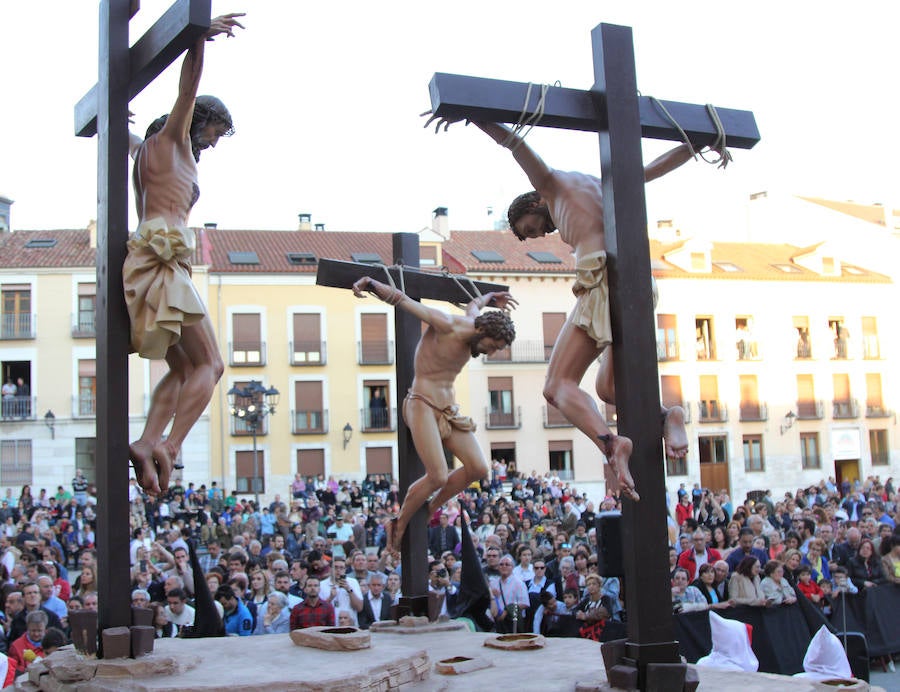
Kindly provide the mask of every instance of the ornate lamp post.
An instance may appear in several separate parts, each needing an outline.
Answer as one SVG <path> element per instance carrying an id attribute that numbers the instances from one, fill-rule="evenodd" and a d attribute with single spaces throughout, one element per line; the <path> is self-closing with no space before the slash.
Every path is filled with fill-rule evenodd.
<path id="1" fill-rule="evenodd" d="M 232 387 L 227 393 L 228 401 L 231 415 L 237 420 L 245 423 L 252 435 L 253 445 L 253 466 L 254 470 L 253 489 L 256 504 L 259 508 L 259 481 L 261 477 L 258 462 L 257 439 L 257 433 L 265 418 L 269 413 L 274 414 L 279 401 L 280 392 L 273 387 L 266 389 L 262 383 L 254 380 L 249 383 L 245 388 Z"/>

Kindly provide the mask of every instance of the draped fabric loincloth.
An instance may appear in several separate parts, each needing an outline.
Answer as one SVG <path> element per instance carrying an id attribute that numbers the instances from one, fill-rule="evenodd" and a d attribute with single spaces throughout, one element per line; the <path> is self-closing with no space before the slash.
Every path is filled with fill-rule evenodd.
<path id="1" fill-rule="evenodd" d="M 577 296 L 576 305 L 570 317 L 573 324 L 582 329 L 594 340 L 599 351 L 603 351 L 612 341 L 609 307 L 609 296 L 607 274 L 607 256 L 605 251 L 598 251 L 579 258 L 575 266 L 576 278 L 572 291 Z"/>
<path id="2" fill-rule="evenodd" d="M 582 329 L 595 341 L 597 348 L 601 352 L 612 343 L 611 323 L 610 319 L 607 262 L 607 255 L 605 251 L 598 251 L 580 258 L 576 264 L 576 279 L 572 289 L 577 298 L 575 307 L 570 318 L 573 324 Z M 658 300 L 658 292 L 655 280 L 651 274 L 651 286 L 653 306 L 656 307 Z"/>
<path id="3" fill-rule="evenodd" d="M 475 432 L 478 426 L 470 417 L 459 415 L 459 405 L 455 404 L 442 408 L 434 404 L 427 397 L 409 390 L 405 398 L 404 403 L 411 400 L 420 400 L 439 414 L 437 421 L 440 435 L 442 440 L 446 439 L 454 429 L 464 432 Z"/>
<path id="4" fill-rule="evenodd" d="M 142 357 L 149 359 L 163 359 L 170 346 L 181 341 L 182 327 L 199 323 L 206 314 L 206 310 L 191 280 L 190 258 L 195 248 L 194 233 L 186 228 L 169 228 L 165 220 L 159 217 L 142 222 L 127 244 L 128 253 L 123 266 L 123 282 L 131 326 L 131 348 Z"/>

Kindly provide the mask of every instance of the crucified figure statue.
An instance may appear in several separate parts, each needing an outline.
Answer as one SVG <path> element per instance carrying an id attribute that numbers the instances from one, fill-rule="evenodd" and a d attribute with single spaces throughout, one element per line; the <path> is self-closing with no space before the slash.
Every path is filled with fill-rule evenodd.
<path id="1" fill-rule="evenodd" d="M 149 494 L 157 495 L 166 491 L 183 441 L 207 405 L 224 368 L 208 313 L 191 281 L 190 259 L 195 247 L 194 235 L 187 226 L 188 216 L 199 195 L 197 164 L 202 150 L 216 145 L 220 137 L 233 134 L 232 117 L 218 98 L 197 95 L 203 64 L 205 43 L 222 34 L 232 38 L 242 13 L 231 13 L 213 19 L 208 32 L 189 49 L 182 66 L 177 99 L 171 113 L 152 122 L 142 142 L 131 139 L 134 162 L 133 181 L 139 226 L 128 242 L 128 253 L 123 268 L 123 281 L 131 325 L 131 346 L 142 358 L 166 360 L 170 368 L 153 393 L 146 425 L 140 438 L 130 445 L 130 457 L 139 484 Z M 171 420 L 173 425 L 166 439 L 162 435 Z"/>
<path id="2" fill-rule="evenodd" d="M 469 359 L 492 354 L 511 345 L 515 338 L 515 328 L 506 310 L 517 306 L 517 301 L 507 292 L 489 292 L 467 303 L 464 315 L 451 315 L 413 300 L 400 290 L 364 276 L 353 285 L 353 293 L 360 298 L 368 291 L 385 302 L 413 314 L 428 325 L 416 347 L 412 385 L 403 402 L 402 414 L 411 434 L 415 448 L 427 473 L 409 486 L 398 516 L 388 524 L 388 550 L 398 554 L 403 534 L 411 518 L 427 500 L 431 514 L 470 484 L 488 476 L 489 468 L 474 434 L 476 427 L 471 418 L 459 415 L 455 398 L 454 381 Z M 448 472 L 444 447 L 462 462 L 462 466 Z M 481 313 L 486 306 L 502 308 Z"/>
<path id="3" fill-rule="evenodd" d="M 516 198 L 509 207 L 508 219 L 511 230 L 521 241 L 542 237 L 559 229 L 562 239 L 574 250 L 576 263 L 575 306 L 558 337 L 550 358 L 544 389 L 544 398 L 561 411 L 565 418 L 590 438 L 607 459 L 607 483 L 635 501 L 640 499 L 628 466 L 633 444 L 629 438 L 612 434 L 592 397 L 579 387 L 584 374 L 595 359 L 600 361 L 595 387 L 599 399 L 615 405 L 612 338 L 606 266 L 606 251 L 601 180 L 591 175 L 552 169 L 511 129 L 499 123 L 473 122 L 499 145 L 509 149 L 535 189 Z M 683 408 L 675 406 L 661 409 L 666 456 L 670 458 L 684 458 L 688 447 Z M 651 162 L 645 169 L 645 181 L 653 180 L 673 170 L 693 157 L 690 146 L 681 145 Z M 438 119 L 436 131 L 457 121 L 432 116 L 425 126 Z"/>

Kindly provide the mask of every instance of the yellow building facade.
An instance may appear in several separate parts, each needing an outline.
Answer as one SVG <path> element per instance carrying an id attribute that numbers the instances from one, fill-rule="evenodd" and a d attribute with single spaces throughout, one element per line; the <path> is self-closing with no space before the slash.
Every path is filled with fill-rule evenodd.
<path id="1" fill-rule="evenodd" d="M 728 488 L 736 498 L 753 489 L 793 490 L 833 475 L 837 480 L 896 475 L 900 468 L 896 410 L 898 335 L 891 309 L 898 299 L 897 283 L 835 243 L 722 243 L 661 236 L 650 245 L 660 295 L 655 324 L 661 394 L 666 405 L 681 403 L 688 414 L 689 457 L 682 463 L 667 463 L 670 490 L 682 482 Z M 194 282 L 209 308 L 226 369 L 210 405 L 181 450 L 185 482 L 217 483 L 242 495 L 285 496 L 295 473 L 361 479 L 370 474 L 397 475 L 396 416 L 404 394 L 395 387 L 393 309 L 371 298 L 357 300 L 351 291 L 317 286 L 314 278 L 320 257 L 375 264 L 391 264 L 391 234 L 315 231 L 234 231 L 199 228 Z M 0 287 L 3 299 L 0 363 L 4 380 L 22 377 L 29 394 L 15 397 L 0 420 L 0 487 L 18 489 L 24 482 L 51 491 L 70 484 L 77 465 L 93 474 L 93 262 L 92 229 L 17 232 L 0 235 Z M 575 481 L 595 498 L 602 489 L 602 458 L 595 446 L 546 403 L 541 393 L 549 354 L 572 302 L 573 256 L 556 235 L 526 244 L 500 231 L 450 232 L 438 225 L 420 238 L 421 265 L 507 285 L 521 304 L 514 314 L 518 338 L 509 352 L 472 360 L 456 382 L 460 408 L 478 423 L 477 437 L 487 457 L 515 461 L 520 472 L 552 473 Z M 229 409 L 228 392 L 255 381 L 279 391 L 279 402 L 254 435 Z M 132 357 L 129 362 L 131 435 L 137 438 L 145 420 L 151 391 L 166 367 Z M 597 365 L 587 372 L 582 386 L 591 392 Z M 599 405 L 612 427 L 616 424 L 615 408 Z"/>

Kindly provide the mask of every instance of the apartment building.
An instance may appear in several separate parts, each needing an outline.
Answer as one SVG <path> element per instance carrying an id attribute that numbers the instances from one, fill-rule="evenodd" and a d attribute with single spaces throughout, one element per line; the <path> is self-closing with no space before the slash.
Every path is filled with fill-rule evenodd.
<path id="1" fill-rule="evenodd" d="M 895 401 L 898 333 L 890 309 L 898 296 L 896 282 L 830 241 L 808 244 L 702 241 L 662 232 L 650 244 L 660 297 L 655 320 L 660 391 L 664 404 L 681 404 L 688 414 L 689 452 L 686 460 L 666 464 L 670 489 L 685 481 L 728 488 L 735 497 L 755 489 L 790 490 L 828 476 L 851 479 L 877 473 L 884 479 L 900 470 Z M 349 291 L 315 285 L 318 259 L 329 258 L 378 265 L 392 263 L 391 234 L 330 232 L 312 227 L 307 216 L 296 231 L 237 231 L 199 228 L 194 280 L 209 309 L 226 367 L 221 386 L 184 447 L 185 481 L 217 481 L 226 488 L 267 497 L 285 493 L 294 474 L 363 478 L 373 472 L 397 477 L 397 410 L 404 394 L 395 388 L 393 309 L 371 298 L 359 300 Z M 0 360 L 4 379 L 22 377 L 29 389 L 0 420 L 0 486 L 67 486 L 77 466 L 93 473 L 93 331 L 94 291 L 92 229 L 56 231 L 18 231 L 0 236 L 0 288 L 3 297 Z M 518 337 L 510 350 L 472 361 L 457 382 L 458 403 L 480 425 L 476 434 L 487 456 L 516 462 L 520 471 L 552 472 L 583 484 L 602 482 L 601 458 L 593 445 L 541 397 L 547 360 L 572 302 L 573 256 L 557 235 L 524 243 L 501 231 L 449 232 L 445 210 L 436 210 L 434 228 L 420 234 L 421 266 L 508 285 L 521 304 L 514 314 Z M 132 358 L 129 364 L 131 433 L 140 433 L 151 391 L 166 365 Z M 259 382 L 276 408 L 254 426 L 232 414 L 228 394 L 254 382 Z M 615 408 L 599 405 L 611 426 L 616 424 Z M 592 389 L 596 365 L 586 374 L 583 387 Z"/>

